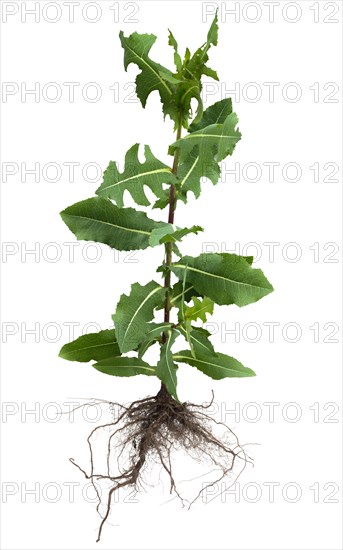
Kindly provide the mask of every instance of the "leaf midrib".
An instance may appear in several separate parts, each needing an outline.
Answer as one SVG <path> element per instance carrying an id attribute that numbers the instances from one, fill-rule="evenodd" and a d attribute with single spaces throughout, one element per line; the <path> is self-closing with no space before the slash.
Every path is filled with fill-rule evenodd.
<path id="1" fill-rule="evenodd" d="M 198 156 L 195 160 L 191 167 L 181 182 L 180 185 L 182 187 L 189 177 L 199 160 L 200 157 Z"/>
<path id="2" fill-rule="evenodd" d="M 212 366 L 218 368 L 220 368 L 227 372 L 229 371 L 234 372 L 245 372 L 243 371 L 238 369 L 234 370 L 233 368 L 225 367 L 221 365 L 207 361 L 202 360 L 192 357 L 177 355 L 177 354 L 173 356 L 175 360 L 181 359 L 186 359 L 189 361 L 197 362 Z"/>
<path id="3" fill-rule="evenodd" d="M 149 299 L 153 294 L 162 289 L 162 287 L 158 286 L 158 287 L 151 291 L 141 303 L 135 312 L 130 321 L 127 327 L 122 340 L 122 347 L 123 347 L 127 333 L 131 326 L 134 319 L 137 315 L 140 310 L 143 306 Z"/>
<path id="4" fill-rule="evenodd" d="M 106 368 L 106 367 L 110 369 L 111 368 L 138 368 L 142 370 L 147 370 L 153 372 L 155 371 L 155 369 L 150 367 L 146 367 L 142 365 L 111 365 L 113 366 L 107 365 L 97 365 L 102 368 Z"/>
<path id="5" fill-rule="evenodd" d="M 129 228 L 122 226 L 117 225 L 109 222 L 105 222 L 105 221 L 92 218 L 91 218 L 87 216 L 83 216 L 72 214 L 68 214 L 68 213 L 64 215 L 71 217 L 71 218 L 82 219 L 97 223 L 102 224 L 108 225 L 115 228 L 130 232 L 134 232 L 149 235 L 151 235 L 151 232 L 136 229 L 132 228 Z"/>
<path id="6" fill-rule="evenodd" d="M 197 134 L 194 132 L 183 137 L 180 141 L 184 140 L 198 137 L 202 137 L 206 138 L 208 137 L 222 139 L 235 138 L 238 136 L 236 135 L 232 135 L 212 134 Z"/>
<path id="7" fill-rule="evenodd" d="M 256 285 L 239 281 L 233 280 L 227 277 L 222 276 L 205 271 L 192 267 L 191 268 L 188 264 L 187 266 L 180 264 L 173 264 L 172 268 L 173 267 L 186 269 L 200 273 L 204 275 L 216 278 L 222 279 L 227 282 L 234 283 L 236 284 L 258 289 L 271 290 L 267 287 L 257 286 Z"/>
<path id="8" fill-rule="evenodd" d="M 170 331 L 168 331 L 168 340 L 166 346 L 166 355 L 165 355 L 167 367 L 169 371 L 170 376 L 174 389 L 175 395 L 176 393 L 176 381 L 172 374 L 172 371 L 169 364 L 170 352 L 170 348 L 172 344 L 172 332 Z"/>
<path id="9" fill-rule="evenodd" d="M 106 346 L 113 345 L 117 344 L 117 341 L 113 341 L 115 342 L 112 342 L 90 346 L 80 348 L 76 348 L 69 352 L 69 354 L 75 353 L 81 351 L 85 351 L 94 348 L 100 348 Z"/>
<path id="10" fill-rule="evenodd" d="M 207 352 L 211 351 L 212 353 L 212 349 L 205 346 L 207 345 L 204 344 L 193 335 L 192 336 L 192 332 L 190 332 L 190 338 L 194 340 L 200 346 L 204 348 Z M 186 335 L 187 335 L 187 331 L 182 327 L 180 327 L 181 331 Z"/>
<path id="11" fill-rule="evenodd" d="M 158 72 L 155 71 L 152 66 L 148 63 L 134 50 L 126 43 L 127 48 L 139 59 L 156 75 L 162 84 L 166 89 L 171 96 L 172 92 L 168 86 L 165 82 L 161 77 Z"/>
<path id="12" fill-rule="evenodd" d="M 103 187 L 101 187 L 101 191 L 112 188 L 123 183 L 149 175 L 159 173 L 170 173 L 171 175 L 171 170 L 168 168 L 164 168 L 162 169 L 158 169 L 141 173 L 130 177 L 119 181 L 107 186 Z"/>

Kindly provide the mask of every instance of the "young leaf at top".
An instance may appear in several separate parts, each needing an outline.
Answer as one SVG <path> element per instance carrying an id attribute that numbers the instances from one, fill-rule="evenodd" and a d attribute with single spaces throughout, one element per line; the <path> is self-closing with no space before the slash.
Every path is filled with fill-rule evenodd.
<path id="1" fill-rule="evenodd" d="M 218 40 L 218 17 L 216 13 L 209 30 L 207 35 L 207 39 L 203 46 L 202 46 L 196 50 L 192 57 L 186 56 L 186 69 L 187 73 L 191 76 L 193 80 L 200 80 L 201 76 L 204 75 L 208 76 L 216 80 L 219 80 L 216 72 L 212 69 L 206 66 L 208 59 L 208 52 L 211 46 L 217 46 Z"/>
<path id="2" fill-rule="evenodd" d="M 202 86 L 200 78 L 204 75 L 219 80 L 216 72 L 207 66 L 209 48 L 213 45 L 217 45 L 218 27 L 217 14 L 212 23 L 205 42 L 192 56 L 187 48 L 183 62 L 178 51 L 178 43 L 170 30 L 168 42 L 174 49 L 174 61 L 176 68 L 175 73 L 155 62 L 149 56 L 150 51 L 156 39 L 156 35 L 134 33 L 127 37 L 120 33 L 121 44 L 124 49 L 124 64 L 126 71 L 129 63 L 136 63 L 142 72 L 136 77 L 136 93 L 144 108 L 150 92 L 158 90 L 163 107 L 164 116 L 168 115 L 175 122 L 175 130 L 180 122 L 186 129 L 191 115 L 191 98 L 196 98 L 198 105 L 196 120 L 200 120 L 203 110 L 201 95 Z"/>
<path id="3" fill-rule="evenodd" d="M 152 321 L 154 309 L 164 301 L 164 289 L 154 281 L 150 281 L 147 285 L 143 286 L 138 283 L 132 284 L 130 296 L 123 294 L 120 299 L 115 314 L 113 315 L 119 347 L 122 353 L 133 350 L 144 340 L 146 335 L 149 330 L 149 321 Z"/>
<path id="4" fill-rule="evenodd" d="M 178 330 L 172 329 L 167 331 L 166 341 L 161 347 L 160 355 L 160 359 L 157 365 L 156 373 L 158 377 L 165 385 L 169 393 L 178 401 L 177 390 L 177 370 L 178 366 L 173 361 L 173 355 L 171 351 L 171 348 L 179 334 Z"/>
<path id="5" fill-rule="evenodd" d="M 168 44 L 174 48 L 174 63 L 177 70 L 177 73 L 181 73 L 182 67 L 182 60 L 180 55 L 178 52 L 178 44 L 171 31 L 169 29 L 169 33 Z"/>
<path id="6" fill-rule="evenodd" d="M 210 298 L 216 303 L 220 305 L 224 305 L 235 304 L 241 307 L 257 301 L 273 291 L 273 287 L 266 278 L 261 270 L 252 268 L 246 258 L 238 255 L 226 253 L 218 254 L 205 254 L 195 258 L 188 256 L 184 257 L 177 263 L 172 264 L 171 269 L 178 278 L 182 281 L 186 272 L 186 281 L 192 284 L 197 291 Z"/>
<path id="7" fill-rule="evenodd" d="M 174 100 L 175 85 L 178 81 L 170 70 L 155 62 L 149 56 L 150 51 L 157 38 L 154 34 L 139 34 L 135 32 L 126 38 L 121 30 L 119 35 L 124 52 L 124 66 L 126 71 L 130 63 L 135 63 L 141 69 L 141 73 L 136 77 L 136 93 L 141 102 L 142 106 L 145 107 L 147 99 L 151 92 L 158 90 L 163 107 L 164 116 L 169 115 L 175 123 L 178 117 L 177 107 Z"/>
<path id="8" fill-rule="evenodd" d="M 206 354 L 203 355 L 197 354 L 195 358 L 189 351 L 185 350 L 173 354 L 173 359 L 178 362 L 183 362 L 195 367 L 202 372 L 213 379 L 218 380 L 227 377 L 250 377 L 255 375 L 254 371 L 249 368 L 244 367 L 238 360 L 224 354 L 218 353 L 214 357 Z"/>
<path id="9" fill-rule="evenodd" d="M 152 367 L 141 359 L 133 357 L 117 357 L 105 359 L 96 363 L 92 365 L 95 369 L 103 373 L 114 376 L 120 376 L 124 377 L 133 376 L 141 374 L 147 375 L 149 376 L 156 375 L 156 367 Z"/>
<path id="10" fill-rule="evenodd" d="M 142 249 L 149 247 L 149 239 L 153 230 L 159 227 L 159 223 L 151 219 L 143 212 L 137 211 L 132 208 L 119 208 L 113 204 L 110 200 L 100 197 L 94 197 L 74 204 L 66 208 L 60 215 L 70 230 L 74 233 L 78 240 L 82 240 L 93 241 L 105 244 L 117 250 L 124 251 Z"/>
<path id="11" fill-rule="evenodd" d="M 175 59 L 177 55 L 177 44 L 173 36 L 170 36 L 170 43 L 175 49 L 174 59 L 177 68 L 177 75 L 181 82 L 176 88 L 175 94 L 176 100 L 175 100 L 179 110 L 181 123 L 184 128 L 188 128 L 188 120 L 192 114 L 191 103 L 192 98 L 196 99 L 198 103 L 195 120 L 200 121 L 203 113 L 203 104 L 201 95 L 202 87 L 201 77 L 205 75 L 218 81 L 217 73 L 212 69 L 206 65 L 208 58 L 208 51 L 212 45 L 217 45 L 218 31 L 218 20 L 216 14 L 209 30 L 206 42 L 191 56 L 189 49 L 187 47 L 182 65 L 180 65 L 180 59 Z"/>
<path id="12" fill-rule="evenodd" d="M 119 356 L 121 354 L 118 345 L 114 329 L 107 330 L 104 330 L 97 333 L 86 334 L 69 343 L 65 344 L 60 350 L 59 357 L 70 361 L 87 362 L 93 360 L 97 360 L 97 361 L 111 357 Z"/>
<path id="13" fill-rule="evenodd" d="M 141 164 L 138 157 L 139 144 L 134 144 L 127 152 L 125 158 L 125 168 L 123 173 L 120 173 L 115 162 L 111 161 L 104 173 L 103 182 L 96 192 L 97 195 L 108 197 L 116 202 L 118 207 L 123 207 L 123 195 L 126 190 L 130 193 L 133 199 L 138 205 L 149 206 L 150 202 L 146 196 L 144 190 L 145 184 L 160 199 L 164 199 L 165 195 L 163 184 L 175 184 L 177 180 L 171 170 L 171 168 L 160 161 L 153 154 L 149 146 L 145 145 L 145 161 Z"/>

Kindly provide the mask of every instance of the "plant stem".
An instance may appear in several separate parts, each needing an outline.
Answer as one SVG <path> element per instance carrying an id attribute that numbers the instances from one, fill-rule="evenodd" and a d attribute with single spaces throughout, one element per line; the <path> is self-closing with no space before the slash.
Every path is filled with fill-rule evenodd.
<path id="1" fill-rule="evenodd" d="M 170 266 L 172 261 L 173 243 L 170 242 L 165 244 L 165 264 L 167 271 L 164 284 L 165 290 L 164 317 L 164 321 L 169 323 L 170 317 L 170 297 L 171 275 Z M 175 186 L 172 184 L 170 187 L 169 200 L 169 204 L 168 223 L 172 224 L 174 223 L 175 203 Z M 177 173 L 179 161 L 179 147 L 175 150 L 172 170 L 172 172 L 175 176 Z M 176 140 L 180 139 L 182 130 L 182 124 L 180 120 L 177 127 Z M 165 343 L 166 337 L 164 332 L 162 338 L 162 342 Z"/>
<path id="2" fill-rule="evenodd" d="M 164 314 L 164 321 L 169 323 L 170 317 L 170 297 L 171 275 L 170 266 L 172 261 L 173 243 L 165 243 L 165 263 L 167 270 L 164 285 L 165 291 Z M 169 197 L 169 202 L 168 223 L 172 224 L 174 223 L 175 205 L 175 186 L 171 183 Z M 172 173 L 176 176 L 179 162 L 179 148 L 175 150 L 172 169 Z M 163 399 L 170 399 L 170 396 L 164 383 L 161 383 L 161 387 L 159 391 L 158 396 Z M 182 130 L 182 123 L 180 118 L 179 120 L 176 133 L 176 140 L 180 139 Z M 162 335 L 162 344 L 166 343 L 166 334 L 165 331 Z"/>

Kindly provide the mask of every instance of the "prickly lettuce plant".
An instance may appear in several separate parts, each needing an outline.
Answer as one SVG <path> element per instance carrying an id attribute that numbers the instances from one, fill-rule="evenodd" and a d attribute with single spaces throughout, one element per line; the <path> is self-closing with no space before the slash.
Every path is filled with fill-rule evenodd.
<path id="1" fill-rule="evenodd" d="M 151 59 L 150 51 L 156 40 L 155 35 L 134 33 L 127 37 L 120 31 L 125 70 L 132 62 L 141 69 L 136 79 L 137 96 L 144 108 L 150 94 L 155 91 L 159 94 L 164 116 L 172 118 L 176 135 L 168 150 L 173 159 L 171 167 L 159 161 L 148 144 L 144 146 L 145 162 L 138 160 L 139 144 L 134 144 L 126 153 L 124 170 L 120 173 L 115 162 L 110 162 L 95 196 L 68 207 L 61 213 L 62 219 L 78 239 L 103 243 L 119 251 L 135 250 L 158 246 L 165 250 L 163 264 L 157 268 L 158 276 L 144 284 L 134 283 L 129 294 L 122 294 L 112 317 L 114 328 L 83 336 L 61 348 L 60 357 L 68 360 L 84 362 L 95 361 L 93 367 L 102 373 L 113 376 L 155 375 L 162 382 L 158 395 L 133 402 L 130 406 L 119 405 L 120 413 L 108 426 L 112 430 L 107 447 L 107 471 L 103 474 L 96 474 L 91 443 L 93 434 L 105 426 L 96 427 L 88 438 L 91 451 L 91 473 L 87 473 L 74 463 L 95 485 L 105 479 L 111 483 L 99 532 L 99 540 L 103 526 L 110 513 L 113 493 L 123 487 L 136 487 L 141 483 L 145 465 L 148 461 L 159 462 L 170 478 L 171 489 L 185 502 L 177 490 L 172 471 L 172 460 L 176 451 L 182 448 L 191 456 L 212 462 L 220 471 L 220 478 L 230 472 L 237 461 L 246 462 L 246 456 L 229 428 L 218 439 L 211 428 L 212 420 L 203 407 L 178 401 L 177 376 L 180 363 L 189 364 L 215 380 L 231 377 L 250 377 L 256 374 L 231 356 L 215 351 L 209 338 L 210 333 L 197 324 L 213 313 L 214 304 L 244 306 L 255 302 L 274 290 L 261 270 L 252 267 L 253 258 L 226 253 L 205 253 L 195 257 L 182 255 L 179 248 L 181 240 L 204 230 L 199 225 L 187 228 L 175 225 L 174 217 L 178 201 L 186 203 L 191 192 L 197 199 L 201 193 L 201 180 L 205 177 L 216 185 L 220 176 L 220 162 L 232 153 L 241 136 L 237 126 L 238 120 L 229 98 L 218 101 L 204 110 L 201 95 L 203 75 L 218 80 L 217 73 L 207 65 L 209 48 L 218 44 L 217 15 L 210 27 L 205 43 L 193 54 L 187 48 L 182 59 L 174 35 L 169 31 L 169 44 L 173 47 L 175 70 L 169 70 Z M 155 221 L 140 209 L 125 207 L 126 191 L 141 208 L 151 206 L 145 192 L 146 185 L 157 198 L 151 208 L 168 210 L 167 221 Z M 154 366 L 144 360 L 145 352 L 153 345 L 159 345 L 159 359 Z M 191 107 L 192 98 L 198 103 L 194 118 Z M 186 344 L 177 347 L 182 340 Z"/>

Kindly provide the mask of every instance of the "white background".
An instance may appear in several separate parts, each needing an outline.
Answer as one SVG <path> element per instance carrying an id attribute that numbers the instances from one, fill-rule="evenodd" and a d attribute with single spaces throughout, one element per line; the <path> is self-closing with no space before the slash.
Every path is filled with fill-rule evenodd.
<path id="1" fill-rule="evenodd" d="M 74 339 L 93 323 L 108 329 L 118 297 L 136 281 L 144 284 L 153 278 L 163 250 L 146 251 L 129 258 L 100 245 L 94 249 L 78 243 L 73 262 L 69 256 L 74 238 L 58 216 L 60 211 L 74 202 L 91 197 L 102 179 L 91 166 L 85 179 L 82 169 L 89 162 L 105 169 L 110 159 L 122 162 L 126 150 L 135 142 L 150 144 L 155 156 L 170 163 L 166 148 L 173 139 L 171 122 L 163 123 L 157 93 L 152 94 L 144 111 L 138 102 L 128 102 L 126 84 L 135 80 L 136 67 L 124 72 L 118 32 L 151 32 L 159 36 L 150 56 L 171 67 L 172 52 L 167 43 L 167 27 L 172 29 L 182 52 L 187 45 L 193 50 L 204 42 L 211 18 L 202 2 L 137 2 L 138 9 L 121 1 L 115 11 L 108 9 L 116 3 L 99 1 L 86 10 L 86 18 L 94 20 L 97 8 L 100 20 L 92 24 L 82 16 L 82 0 L 71 23 L 66 5 L 59 1 L 61 19 L 55 23 L 48 22 L 58 14 L 53 6 L 44 12 L 45 2 L 37 2 L 39 21 L 19 10 L 34 7 L 34 2 L 2 2 L 2 10 L 18 11 L 2 22 L 2 40 L 6 47 L 2 62 L 2 81 L 15 83 L 13 95 L 2 96 L 4 140 L 1 160 L 19 168 L 2 186 L 3 291 L 2 430 L 3 434 L 2 483 L 4 507 L 2 536 L 4 549 L 87 549 L 100 548 L 133 549 L 342 549 L 340 526 L 342 490 L 334 493 L 341 480 L 341 417 L 335 406 L 341 399 L 341 331 L 329 335 L 341 323 L 340 292 L 341 171 L 325 182 L 331 170 L 325 163 L 341 164 L 341 2 L 298 2 L 282 10 L 288 2 L 280 1 L 272 23 L 266 3 L 258 2 L 248 9 L 245 2 L 237 2 L 237 16 L 226 16 L 221 2 L 219 46 L 210 50 L 210 63 L 229 90 L 237 86 L 233 100 L 243 138 L 225 167 L 230 170 L 239 162 L 237 183 L 232 175 L 216 187 L 204 183 L 202 197 L 178 208 L 176 222 L 180 225 L 201 224 L 207 232 L 184 243 L 182 251 L 196 256 L 205 248 L 228 250 L 254 243 L 263 254 L 257 263 L 273 284 L 276 292 L 246 308 L 216 306 L 214 321 L 231 330 L 237 322 L 240 342 L 219 330 L 212 338 L 217 350 L 233 355 L 257 372 L 256 378 L 215 382 L 188 366 L 179 369 L 179 393 L 182 400 L 208 401 L 212 387 L 222 416 L 237 433 L 241 441 L 259 443 L 248 448 L 256 463 L 245 470 L 235 495 L 215 498 L 211 503 L 199 502 L 188 512 L 176 501 L 169 503 L 167 483 L 140 495 L 137 503 L 118 502 L 98 546 L 95 542 L 98 519 L 94 506 L 83 497 L 84 478 L 67 460 L 72 456 L 87 468 L 88 460 L 86 437 L 94 424 L 79 412 L 72 421 L 66 414 L 53 422 L 55 407 L 92 397 L 126 402 L 158 391 L 158 381 L 141 377 L 124 380 L 103 376 L 86 364 L 69 363 L 57 357 L 61 345 L 69 340 L 68 323 L 75 323 Z M 97 82 L 103 97 L 93 103 L 81 91 L 89 82 Z M 290 162 L 301 166 L 302 176 L 291 183 L 292 169 L 283 177 L 282 168 Z M 249 182 L 255 172 L 241 173 L 248 162 L 262 166 L 260 181 Z M 55 172 L 44 173 L 46 163 L 58 164 L 62 171 L 59 181 L 51 182 Z M 63 94 L 58 102 L 49 102 L 55 91 L 43 87 L 51 81 Z M 264 162 L 280 163 L 271 182 Z M 71 183 L 65 162 L 76 162 L 75 181 Z M 226 96 L 218 90 L 205 98 L 207 105 Z M 41 93 L 21 97 L 20 90 L 32 89 L 37 82 Z M 272 102 L 265 82 L 279 82 Z M 272 343 L 265 323 L 279 323 Z M 78 82 L 72 103 L 65 82 Z M 37 180 L 23 173 L 38 162 Z M 276 403 L 274 423 L 269 419 L 267 402 Z M 268 482 L 276 485 L 274 502 L 270 502 Z M 287 85 L 294 82 L 302 96 L 292 102 L 295 89 Z M 74 503 L 67 490 L 70 483 L 75 483 Z M 320 167 L 319 182 L 314 179 L 313 163 Z M 269 253 L 268 243 L 276 243 L 274 259 Z M 257 329 L 262 338 L 252 343 Z M 252 102 L 257 89 L 263 96 Z M 25 252 L 36 247 L 36 256 Z M 224 410 L 236 408 L 237 416 Z M 247 333 L 246 323 L 255 323 Z M 36 415 L 25 413 L 35 407 Z M 36 487 L 36 495 L 26 493 Z"/>

